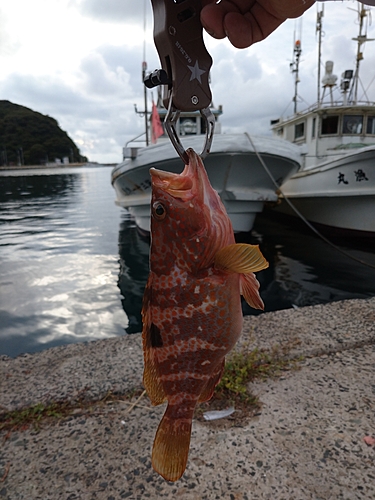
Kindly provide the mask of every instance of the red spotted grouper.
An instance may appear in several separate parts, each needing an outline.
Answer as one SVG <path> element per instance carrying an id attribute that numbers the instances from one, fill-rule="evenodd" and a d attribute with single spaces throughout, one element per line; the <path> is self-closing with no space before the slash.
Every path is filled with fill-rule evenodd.
<path id="1" fill-rule="evenodd" d="M 168 405 L 158 428 L 154 442 L 152 457 L 153 468 L 168 481 L 177 481 L 185 471 L 189 451 L 192 419 L 197 403 L 209 400 L 222 375 L 226 354 L 233 348 L 241 333 L 243 322 L 240 295 L 254 308 L 263 310 L 264 306 L 259 294 L 259 284 L 253 273 L 266 268 L 268 264 L 257 246 L 235 243 L 231 222 L 217 193 L 211 186 L 201 159 L 191 148 L 188 152 L 189 162 L 180 175 L 150 168 L 152 183 L 150 272 L 145 291 L 142 312 L 143 319 L 144 385 L 153 405 L 157 405 L 167 401 Z"/>

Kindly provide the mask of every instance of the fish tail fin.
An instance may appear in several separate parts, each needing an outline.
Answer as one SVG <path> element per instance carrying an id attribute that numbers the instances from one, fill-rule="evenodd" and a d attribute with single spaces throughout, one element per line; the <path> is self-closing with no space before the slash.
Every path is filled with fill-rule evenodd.
<path id="1" fill-rule="evenodd" d="M 169 404 L 163 417 L 160 423 L 155 437 L 152 454 L 152 465 L 155 471 L 159 473 L 163 478 L 169 481 L 176 481 L 182 476 L 185 470 L 187 462 L 190 444 L 192 420 L 195 405 L 191 408 L 181 408 L 181 405 L 171 405 Z"/>

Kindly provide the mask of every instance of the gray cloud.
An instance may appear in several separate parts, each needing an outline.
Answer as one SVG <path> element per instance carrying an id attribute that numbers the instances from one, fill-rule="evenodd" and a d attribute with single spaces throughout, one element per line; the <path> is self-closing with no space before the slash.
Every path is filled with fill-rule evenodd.
<path id="1" fill-rule="evenodd" d="M 97 53 L 101 55 L 108 68 L 113 71 L 120 67 L 124 69 L 129 76 L 129 83 L 134 92 L 141 94 L 143 91 L 143 86 L 141 78 L 142 70 L 143 48 L 140 47 L 138 50 L 124 46 L 119 46 L 103 45 L 97 48 Z M 154 46 L 152 40 L 149 40 L 146 46 L 146 61 L 148 66 L 148 70 L 151 71 L 161 66 Z"/>
<path id="2" fill-rule="evenodd" d="M 105 44 L 92 48 L 70 74 L 49 74 L 46 61 L 46 74 L 40 77 L 30 74 L 15 73 L 4 76 L 0 84 L 0 97 L 55 117 L 61 126 L 79 145 L 81 152 L 92 160 L 112 162 L 121 161 L 121 149 L 126 142 L 143 131 L 144 120 L 134 113 L 134 104 L 143 109 L 143 86 L 141 80 L 141 67 L 143 56 L 143 47 L 141 41 L 134 47 L 119 45 Z M 289 21 L 265 41 L 245 50 L 234 50 L 228 42 L 218 42 L 205 35 L 208 49 L 214 60 L 211 86 L 215 105 L 223 104 L 224 112 L 221 120 L 224 130 L 240 132 L 246 130 L 253 134 L 270 134 L 270 119 L 292 114 L 293 78 L 289 68 L 292 53 L 294 21 Z M 356 35 L 357 26 L 343 23 L 343 18 L 348 19 L 348 14 L 336 4 L 325 9 L 340 13 L 337 17 L 326 15 L 324 29 L 326 33 L 323 48 L 323 61 L 330 59 L 335 61 L 335 72 L 339 77 L 344 70 L 354 66 L 355 44 L 350 37 Z M 125 29 L 128 22 L 137 23 L 141 28 L 143 21 L 143 3 L 126 0 L 110 0 L 105 3 L 101 0 L 71 0 L 71 5 L 75 6 L 86 16 L 104 23 L 123 23 Z M 315 36 L 315 13 L 312 9 L 305 18 L 302 44 L 303 50 L 301 61 L 299 95 L 305 101 L 298 105 L 301 110 L 316 101 L 317 59 L 317 46 Z M 375 42 L 365 47 L 365 59 L 362 64 L 362 77 L 365 88 L 370 83 L 375 65 Z M 160 66 L 150 33 L 146 45 L 146 58 L 150 72 Z M 149 11 L 148 26 L 150 26 L 150 0 L 145 0 Z M 375 100 L 375 83 L 369 97 Z M 368 37 L 375 37 L 372 28 Z"/>
<path id="3" fill-rule="evenodd" d="M 52 109 L 62 115 L 73 113 L 82 107 L 86 107 L 89 102 L 88 98 L 78 93 L 63 81 L 55 77 L 45 76 L 42 79 L 30 74 L 24 74 L 12 73 L 4 82 L 0 83 L 0 90 L 3 97 L 19 104 L 33 107 L 34 110 L 54 116 L 48 110 Z"/>
<path id="4" fill-rule="evenodd" d="M 94 54 L 88 57 L 82 65 L 80 82 L 74 86 L 55 77 L 37 78 L 33 75 L 13 74 L 4 82 L 0 86 L 0 90 L 2 97 L 11 101 L 28 107 L 34 110 L 55 117 L 62 129 L 66 131 L 79 146 L 82 154 L 86 155 L 94 161 L 101 157 L 121 161 L 121 151 L 126 139 L 134 136 L 142 132 L 143 121 L 137 118 L 134 112 L 134 102 L 139 101 L 137 94 L 130 87 L 126 72 L 120 67 L 117 72 L 110 69 L 99 55 Z M 84 141 L 82 146 L 79 141 Z"/>
<path id="5" fill-rule="evenodd" d="M 75 0 L 75 4 L 78 9 L 83 15 L 99 20 L 103 22 L 120 23 L 124 24 L 136 21 L 142 22 L 144 15 L 144 8 L 148 16 L 152 8 L 150 0 L 137 1 L 131 0 L 85 0 L 79 1 Z"/>

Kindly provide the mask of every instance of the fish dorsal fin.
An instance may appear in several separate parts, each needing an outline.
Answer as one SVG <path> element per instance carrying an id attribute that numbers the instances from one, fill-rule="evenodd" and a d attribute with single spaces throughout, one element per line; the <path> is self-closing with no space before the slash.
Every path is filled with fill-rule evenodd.
<path id="1" fill-rule="evenodd" d="M 252 307 L 256 309 L 264 310 L 264 304 L 260 296 L 259 291 L 259 283 L 254 274 L 252 273 L 248 273 L 246 274 L 242 274 L 240 278 L 241 293 L 245 299 L 248 304 Z"/>
<path id="2" fill-rule="evenodd" d="M 166 396 L 160 381 L 155 360 L 155 342 L 159 339 L 155 339 L 155 335 L 151 316 L 149 304 L 151 291 L 151 284 L 149 281 L 145 290 L 142 312 L 143 326 L 142 334 L 144 357 L 144 366 L 143 383 L 147 393 L 153 405 L 158 405 L 162 403 L 166 400 Z"/>
<path id="3" fill-rule="evenodd" d="M 231 244 L 219 250 L 215 256 L 214 261 L 215 268 L 218 269 L 229 272 L 244 273 L 256 272 L 267 268 L 269 264 L 264 257 L 259 249 L 259 245 L 241 244 Z"/>

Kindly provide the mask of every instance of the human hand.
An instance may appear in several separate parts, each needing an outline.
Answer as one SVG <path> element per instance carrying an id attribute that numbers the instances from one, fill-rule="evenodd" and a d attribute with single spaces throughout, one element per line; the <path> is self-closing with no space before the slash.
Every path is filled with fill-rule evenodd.
<path id="1" fill-rule="evenodd" d="M 288 18 L 295 18 L 300 16 L 315 3 L 315 0 L 223 0 L 219 3 L 216 3 L 217 0 L 202 0 L 203 7 L 201 13 L 201 21 L 203 26 L 209 34 L 215 38 L 221 39 L 227 36 L 232 45 L 238 48 L 244 48 L 249 46 L 264 39 L 270 34 Z"/>

